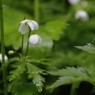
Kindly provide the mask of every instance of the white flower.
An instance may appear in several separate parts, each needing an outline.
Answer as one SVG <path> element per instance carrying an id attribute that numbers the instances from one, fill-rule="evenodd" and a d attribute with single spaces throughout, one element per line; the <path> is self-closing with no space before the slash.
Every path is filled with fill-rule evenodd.
<path id="1" fill-rule="evenodd" d="M 89 16 L 87 12 L 83 10 L 78 10 L 80 11 L 77 11 L 75 15 L 75 19 L 79 20 L 77 19 L 79 19 L 83 21 L 87 21 L 89 18 Z"/>
<path id="2" fill-rule="evenodd" d="M 68 0 L 69 3 L 73 5 L 77 4 L 77 2 L 78 4 L 80 0 Z"/>
<path id="3" fill-rule="evenodd" d="M 20 25 L 18 31 L 22 33 L 20 34 L 24 34 L 28 32 L 28 27 L 32 30 L 37 30 L 39 27 L 37 22 L 33 20 L 29 20 L 27 19 L 22 21 L 21 20 Z"/>
<path id="4" fill-rule="evenodd" d="M 29 39 L 29 43 L 33 45 L 37 44 L 42 42 L 42 40 L 40 36 L 36 34 L 34 34 L 30 36 Z"/>
<path id="5" fill-rule="evenodd" d="M 6 63 L 8 61 L 8 57 L 6 55 L 4 57 Z M 0 54 L 0 62 L 2 62 L 2 54 Z"/>

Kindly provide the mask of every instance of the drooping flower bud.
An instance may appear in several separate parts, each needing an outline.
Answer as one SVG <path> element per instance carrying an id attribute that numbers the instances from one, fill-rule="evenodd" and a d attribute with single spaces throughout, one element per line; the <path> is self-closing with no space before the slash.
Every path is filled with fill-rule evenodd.
<path id="1" fill-rule="evenodd" d="M 83 21 L 87 21 L 89 18 L 89 16 L 87 12 L 83 10 L 78 10 L 80 11 L 77 11 L 75 15 L 75 19 L 79 20 L 77 19 L 79 19 Z"/>
<path id="2" fill-rule="evenodd" d="M 36 34 L 34 34 L 30 36 L 29 39 L 29 43 L 33 45 L 35 45 L 42 42 L 42 40 L 40 36 Z"/>

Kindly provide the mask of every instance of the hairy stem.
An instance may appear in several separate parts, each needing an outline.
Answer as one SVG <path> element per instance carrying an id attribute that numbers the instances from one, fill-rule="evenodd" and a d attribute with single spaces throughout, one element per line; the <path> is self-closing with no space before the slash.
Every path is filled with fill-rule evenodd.
<path id="1" fill-rule="evenodd" d="M 5 59 L 4 61 L 5 52 L 4 41 L 4 31 L 3 18 L 3 9 L 2 0 L 0 0 L 0 36 L 1 40 L 0 38 L 1 42 L 1 46 L 2 60 L 2 67 L 5 63 Z M 3 75 L 4 89 L 4 94 L 7 95 L 8 95 L 7 88 L 7 70 L 5 65 L 2 70 Z"/>

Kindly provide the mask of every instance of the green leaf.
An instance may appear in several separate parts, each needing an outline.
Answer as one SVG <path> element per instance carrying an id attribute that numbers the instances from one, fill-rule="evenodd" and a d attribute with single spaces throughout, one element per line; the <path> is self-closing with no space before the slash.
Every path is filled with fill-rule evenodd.
<path id="1" fill-rule="evenodd" d="M 35 76 L 34 74 L 33 81 L 34 85 L 35 84 L 38 89 L 39 93 L 40 92 L 42 91 L 43 83 L 44 81 L 45 83 L 45 80 L 41 75 L 37 74 Z"/>
<path id="2" fill-rule="evenodd" d="M 23 80 L 23 78 L 19 80 L 15 80 L 10 83 L 8 89 L 8 91 L 12 93 L 12 95 L 37 95 L 38 92 L 35 86 L 32 82 L 28 83 L 26 83 L 25 78 Z"/>
<path id="3" fill-rule="evenodd" d="M 50 62 L 46 62 L 51 59 L 29 59 L 31 58 L 25 60 L 28 62 L 35 63 L 36 64 L 40 64 L 51 67 L 51 68 L 56 69 L 55 65 L 54 67 Z"/>
<path id="4" fill-rule="evenodd" d="M 19 49 L 21 46 L 21 35 L 19 31 L 18 33 L 18 29 L 20 22 L 24 19 L 25 15 L 26 17 L 31 19 L 31 16 L 26 13 L 23 12 L 9 7 L 8 6 L 4 8 L 4 23 L 5 37 L 5 45 L 7 46 L 11 46 L 12 45 L 15 50 Z M 8 13 L 11 12 L 11 14 Z"/>
<path id="5" fill-rule="evenodd" d="M 73 83 L 83 81 L 88 81 L 89 83 L 89 78 L 87 77 L 80 77 L 68 76 L 62 76 L 64 77 L 59 77 L 59 79 L 54 82 L 49 88 L 54 88 L 59 87 L 59 86 Z"/>
<path id="6" fill-rule="evenodd" d="M 91 75 L 91 71 L 89 74 L 89 70 L 87 68 L 77 67 L 79 68 L 72 67 L 68 67 L 65 69 L 59 70 L 55 72 L 51 71 L 53 72 L 49 72 L 50 74 L 60 76 L 59 79 L 54 82 L 55 83 L 51 85 L 50 88 L 55 88 L 62 85 L 69 84 L 77 82 L 86 81 L 91 83 L 94 81 L 92 80 L 93 76 Z M 74 91 L 74 89 L 79 85 L 74 85 L 74 87 L 72 91 Z"/>
<path id="7" fill-rule="evenodd" d="M 49 74 L 59 76 L 70 76 L 79 77 L 80 76 L 87 77 L 87 74 L 85 73 L 85 69 L 81 67 L 76 68 L 74 67 L 66 67 L 66 69 L 59 70 L 55 71 L 48 71 Z"/>
<path id="8" fill-rule="evenodd" d="M 74 46 L 77 48 L 87 52 L 93 54 L 95 54 L 95 48 L 91 43 L 87 43 L 87 45 L 81 46 Z"/>
<path id="9" fill-rule="evenodd" d="M 11 81 L 16 78 L 20 76 L 19 75 L 23 73 L 26 69 L 25 67 L 25 63 L 23 62 L 17 62 L 19 63 L 14 63 L 17 65 L 12 65 L 17 69 L 10 71 L 9 81 Z"/>
<path id="10" fill-rule="evenodd" d="M 45 83 L 45 79 L 39 74 L 44 74 L 43 71 L 45 71 L 41 69 L 32 64 L 27 62 L 27 66 L 28 72 L 27 70 L 28 76 L 28 78 L 33 78 L 33 82 L 38 89 L 39 93 L 40 92 L 42 91 L 43 83 L 44 81 Z"/>
<path id="11" fill-rule="evenodd" d="M 45 71 L 41 69 L 32 64 L 27 62 L 26 66 L 28 70 L 28 72 L 27 70 L 28 76 L 29 78 L 33 78 L 35 74 L 44 74 L 43 71 Z"/>
<path id="12" fill-rule="evenodd" d="M 77 95 L 76 90 L 78 87 L 79 89 L 80 82 L 74 82 L 72 85 L 71 90 L 70 94 L 71 93 L 70 95 Z"/>
<path id="13" fill-rule="evenodd" d="M 73 82 L 76 82 L 74 81 L 78 79 L 76 79 L 72 76 L 62 76 L 64 77 L 59 77 L 59 79 L 54 82 L 49 88 L 55 88 L 61 86 L 61 85 L 70 84 Z"/>
<path id="14" fill-rule="evenodd" d="M 63 29 L 64 31 L 67 27 L 68 26 L 66 21 L 60 20 L 56 20 L 54 21 L 50 21 L 45 24 L 44 28 L 46 32 L 47 35 L 49 36 L 54 40 L 59 40 L 60 36 L 64 34 Z"/>

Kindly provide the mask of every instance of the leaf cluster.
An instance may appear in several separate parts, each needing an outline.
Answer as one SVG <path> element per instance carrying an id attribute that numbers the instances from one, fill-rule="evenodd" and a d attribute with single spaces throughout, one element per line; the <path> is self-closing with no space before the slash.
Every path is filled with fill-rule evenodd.
<path id="1" fill-rule="evenodd" d="M 45 70 L 38 67 L 34 64 L 34 62 L 34 61 L 29 62 L 31 61 L 28 59 L 25 61 L 20 60 L 16 59 L 12 59 L 10 60 L 8 65 L 9 65 L 11 70 L 9 72 L 9 81 L 11 82 L 10 87 L 13 92 L 14 93 L 15 93 L 13 89 L 13 88 L 16 90 L 17 90 L 18 87 L 16 86 L 20 86 L 24 85 L 25 83 L 25 85 L 30 86 L 32 86 L 30 87 L 31 89 L 33 85 L 34 86 L 37 87 L 38 91 L 41 92 L 44 85 L 43 82 L 45 82 L 45 78 L 41 75 L 45 75 L 46 74 Z M 18 84 L 20 82 L 18 81 L 22 81 L 22 83 L 20 84 Z M 27 93 L 27 91 L 29 87 L 25 90 Z M 38 62 L 37 63 L 42 63 L 40 61 Z M 17 85 L 15 83 L 16 80 L 17 84 Z M 17 93 L 20 91 L 15 92 Z M 26 82 L 24 83 L 23 81 L 24 81 Z M 14 88 L 13 86 L 14 86 L 16 87 Z M 22 86 L 21 89 L 23 89 Z M 22 92 L 23 94 L 24 92 L 24 91 Z M 35 60 L 35 64 L 36 62 Z M 24 76 L 24 80 L 23 79 Z M 23 95 L 22 93 L 21 95 Z M 31 82 L 28 82 L 29 81 Z M 36 91 L 36 88 L 35 89 Z"/>

